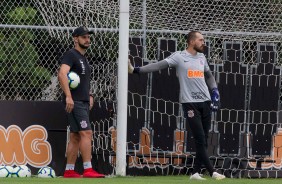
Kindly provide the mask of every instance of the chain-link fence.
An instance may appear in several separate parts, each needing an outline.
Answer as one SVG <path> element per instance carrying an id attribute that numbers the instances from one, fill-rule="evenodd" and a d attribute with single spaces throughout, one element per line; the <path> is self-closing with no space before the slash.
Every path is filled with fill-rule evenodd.
<path id="1" fill-rule="evenodd" d="M 89 50 L 88 55 L 93 69 L 92 88 L 99 98 L 113 98 L 115 89 L 116 64 L 118 47 L 118 27 L 119 5 L 118 1 L 88 0 L 44 0 L 40 1 L 32 0 L 24 0 L 20 1 L 4 0 L 1 4 L 1 43 L 1 99 L 14 100 L 58 100 L 58 93 L 56 77 L 56 71 L 58 67 L 58 61 L 64 51 L 73 46 L 70 33 L 77 26 L 84 25 L 95 30 L 96 34 L 93 39 L 94 43 Z M 272 45 L 275 52 L 275 60 L 270 62 L 276 66 L 280 66 L 281 40 L 281 1 L 234 1 L 230 0 L 220 1 L 179 1 L 169 0 L 163 1 L 146 0 L 142 1 L 130 1 L 130 37 L 140 37 L 139 46 L 134 43 L 135 47 L 143 46 L 142 55 L 132 56 L 134 58 L 157 60 L 169 50 L 158 50 L 158 38 L 172 38 L 177 40 L 177 49 L 185 49 L 185 34 L 190 30 L 199 30 L 203 32 L 208 42 L 209 52 L 208 56 L 211 62 L 225 62 L 224 54 L 229 51 L 237 51 L 237 44 L 241 55 L 240 61 L 250 65 L 261 63 L 260 59 L 261 55 L 258 53 L 265 44 Z M 226 46 L 227 41 L 230 47 Z"/>
<path id="2" fill-rule="evenodd" d="M 92 71 L 92 77 L 91 84 L 92 90 L 96 95 L 96 100 L 105 99 L 113 99 L 116 83 L 116 66 L 118 43 L 117 23 L 114 24 L 115 30 L 109 31 L 113 25 L 110 25 L 111 20 L 107 20 L 108 14 L 112 10 L 100 13 L 90 9 L 96 3 L 102 7 L 103 2 L 85 1 L 36 1 L 30 0 L 18 2 L 6 0 L 0 3 L 1 9 L 1 23 L 0 27 L 1 43 L 0 49 L 1 55 L 1 75 L 1 100 L 58 100 L 61 94 L 58 84 L 57 77 L 57 71 L 59 64 L 59 59 L 65 51 L 73 46 L 71 35 L 72 30 L 77 26 L 86 25 L 91 29 L 95 29 L 96 33 L 93 39 L 94 43 L 89 49 L 87 56 L 90 62 Z M 115 16 L 118 16 L 118 3 L 108 5 L 116 11 L 111 13 Z M 97 32 L 97 25 L 102 29 Z M 116 23 L 118 17 L 113 17 Z M 105 10 L 108 10 L 106 5 Z M 86 16 L 89 20 L 85 19 Z"/>

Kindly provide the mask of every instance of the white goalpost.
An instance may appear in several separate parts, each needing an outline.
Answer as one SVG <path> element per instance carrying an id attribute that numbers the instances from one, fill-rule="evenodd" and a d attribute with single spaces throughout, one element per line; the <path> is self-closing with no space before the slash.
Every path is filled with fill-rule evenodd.
<path id="1" fill-rule="evenodd" d="M 117 97 L 118 101 L 117 110 L 117 148 L 116 155 L 117 153 L 116 164 L 116 175 L 126 176 L 126 153 L 127 131 L 127 104 L 128 82 L 128 69 L 127 65 L 128 61 L 128 55 L 129 25 L 129 0 L 120 0 L 119 33 L 119 42 L 118 77 L 118 86 Z"/>

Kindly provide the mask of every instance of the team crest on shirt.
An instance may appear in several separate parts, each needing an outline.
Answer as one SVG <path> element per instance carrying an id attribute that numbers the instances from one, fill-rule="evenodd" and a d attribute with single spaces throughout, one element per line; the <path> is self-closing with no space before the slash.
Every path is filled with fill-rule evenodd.
<path id="1" fill-rule="evenodd" d="M 204 65 L 204 63 L 202 59 L 200 59 L 200 64 L 203 65 Z"/>
<path id="2" fill-rule="evenodd" d="M 87 122 L 84 120 L 83 120 L 80 122 L 81 128 L 86 128 L 87 126 Z"/>
<path id="3" fill-rule="evenodd" d="M 188 117 L 190 118 L 194 117 L 194 111 L 193 110 L 189 110 L 188 113 Z"/>

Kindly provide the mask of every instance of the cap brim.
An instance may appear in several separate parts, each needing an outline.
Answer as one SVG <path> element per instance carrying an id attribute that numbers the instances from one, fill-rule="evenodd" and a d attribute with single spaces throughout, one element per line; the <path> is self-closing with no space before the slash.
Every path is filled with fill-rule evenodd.
<path id="1" fill-rule="evenodd" d="M 87 34 L 94 34 L 94 31 L 87 31 L 89 32 L 85 32 L 80 34 L 72 34 L 73 37 L 82 36 L 86 35 Z"/>

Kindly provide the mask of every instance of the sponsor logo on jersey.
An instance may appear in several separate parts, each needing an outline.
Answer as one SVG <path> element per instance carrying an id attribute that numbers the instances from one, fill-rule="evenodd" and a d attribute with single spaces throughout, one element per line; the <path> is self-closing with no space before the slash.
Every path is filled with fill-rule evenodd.
<path id="1" fill-rule="evenodd" d="M 82 71 L 81 75 L 82 74 L 85 74 L 85 66 L 82 59 L 79 59 L 81 65 Z"/>
<path id="2" fill-rule="evenodd" d="M 194 100 L 201 100 L 199 99 L 204 100 L 205 98 L 203 97 L 207 96 L 202 92 L 191 92 L 191 95 Z"/>
<path id="3" fill-rule="evenodd" d="M 200 70 L 188 70 L 187 73 L 188 78 L 204 78 L 204 72 Z"/>

